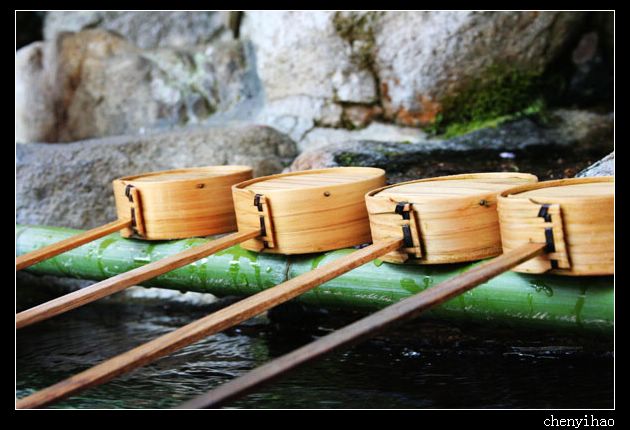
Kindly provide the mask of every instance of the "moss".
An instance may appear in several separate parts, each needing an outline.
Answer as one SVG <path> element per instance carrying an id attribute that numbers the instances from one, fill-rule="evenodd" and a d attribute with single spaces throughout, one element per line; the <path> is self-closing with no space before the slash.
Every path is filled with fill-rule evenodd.
<path id="1" fill-rule="evenodd" d="M 524 109 L 513 114 L 505 115 L 493 118 L 477 120 L 473 120 L 465 123 L 454 123 L 447 125 L 440 137 L 447 139 L 469 133 L 484 128 L 494 128 L 508 121 L 523 117 L 536 115 L 541 118 L 545 118 L 545 103 L 543 99 L 537 99 L 530 105 Z"/>
<path id="2" fill-rule="evenodd" d="M 437 116 L 434 124 L 426 130 L 431 134 L 452 137 L 470 132 L 484 127 L 494 127 L 504 122 L 525 115 L 544 114 L 546 94 L 558 90 L 559 84 L 556 76 L 545 76 L 541 72 L 524 70 L 506 65 L 493 65 L 486 70 L 482 77 L 475 78 L 457 93 L 445 98 L 442 104 L 442 112 Z"/>
<path id="3" fill-rule="evenodd" d="M 373 49 L 375 41 L 372 29 L 374 21 L 384 12 L 336 12 L 332 21 L 338 35 L 343 39 L 349 42 L 352 48 L 352 59 L 360 68 L 372 70 L 374 63 Z"/>
<path id="4" fill-rule="evenodd" d="M 351 153 L 345 152 L 341 152 L 335 156 L 336 162 L 341 166 L 353 166 L 356 160 L 355 159 L 354 155 Z"/>

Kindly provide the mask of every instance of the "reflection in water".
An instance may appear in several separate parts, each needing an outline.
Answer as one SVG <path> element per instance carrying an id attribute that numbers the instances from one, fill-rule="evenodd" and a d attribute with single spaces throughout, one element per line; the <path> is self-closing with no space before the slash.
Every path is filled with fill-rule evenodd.
<path id="1" fill-rule="evenodd" d="M 335 353 L 290 375 L 230 405 L 245 408 L 608 408 L 613 406 L 613 358 L 611 341 L 598 342 L 548 333 L 489 328 L 472 325 L 417 320 L 351 349 Z M 88 390 L 54 406 L 69 408 L 168 408 L 176 405 L 354 320 L 358 315 L 320 313 L 292 314 L 288 312 L 271 321 L 265 316 L 260 316 L 242 325 L 211 337 L 99 387 Z M 17 332 L 17 396 L 21 397 L 195 320 L 225 304 L 194 304 L 160 299 L 120 301 L 113 298 L 92 304 Z"/>

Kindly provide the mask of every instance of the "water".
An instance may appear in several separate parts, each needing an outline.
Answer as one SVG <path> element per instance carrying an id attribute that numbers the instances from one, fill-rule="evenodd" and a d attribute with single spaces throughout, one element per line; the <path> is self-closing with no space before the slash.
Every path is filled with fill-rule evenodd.
<path id="1" fill-rule="evenodd" d="M 562 334 L 423 320 L 417 320 L 353 348 L 335 353 L 233 403 L 229 407 L 251 408 L 613 408 L 613 341 L 588 339 Z M 61 408 L 167 408 L 176 406 L 273 358 L 284 354 L 358 318 L 356 314 L 294 311 L 289 307 L 271 317 L 261 316 L 228 331 L 215 335 L 97 388 L 93 388 L 53 406 Z M 106 300 L 94 303 L 18 332 L 16 343 L 16 368 L 17 396 L 22 397 L 216 310 L 227 302 L 193 304 L 160 299 Z M 21 308 L 32 306 L 32 295 L 25 301 L 17 300 Z"/>

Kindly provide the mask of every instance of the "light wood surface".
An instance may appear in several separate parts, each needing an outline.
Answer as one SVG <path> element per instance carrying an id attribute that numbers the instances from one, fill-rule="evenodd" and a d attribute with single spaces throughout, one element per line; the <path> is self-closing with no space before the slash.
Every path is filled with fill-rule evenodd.
<path id="1" fill-rule="evenodd" d="M 115 357 L 67 379 L 17 401 L 16 408 L 37 408 L 45 406 L 88 388 L 108 381 L 117 376 L 132 370 L 217 332 L 224 330 L 289 300 L 329 280 L 371 261 L 388 252 L 401 246 L 401 242 L 396 240 L 388 243 L 375 244 L 357 251 L 283 283 L 242 300 L 181 328 Z"/>
<path id="2" fill-rule="evenodd" d="M 272 238 L 250 240 L 242 245 L 245 249 L 268 253 L 296 254 L 320 252 L 352 246 L 370 242 L 371 238 L 364 196 L 367 191 L 383 186 L 385 182 L 385 173 L 382 169 L 358 167 L 342 167 L 337 168 L 301 171 L 258 178 L 238 184 L 233 187 L 233 194 L 238 226 L 240 230 L 245 229 L 260 228 L 261 211 L 253 204 L 256 194 L 264 195 L 265 200 L 264 211 L 265 221 Z"/>
<path id="3" fill-rule="evenodd" d="M 274 380 L 296 368 L 338 348 L 363 341 L 376 335 L 395 324 L 413 319 L 426 310 L 463 293 L 526 260 L 543 252 L 543 246 L 539 244 L 526 244 L 521 247 L 475 267 L 457 276 L 366 317 L 261 366 L 208 392 L 181 405 L 179 409 L 214 408 L 219 407 L 246 394 L 254 389 Z"/>
<path id="4" fill-rule="evenodd" d="M 113 185 L 118 218 L 123 219 L 130 218 L 131 209 L 135 207 L 135 216 L 139 229 L 126 228 L 120 233 L 125 237 L 139 237 L 146 240 L 164 240 L 204 236 L 229 232 L 237 230 L 231 189 L 233 185 L 252 178 L 252 168 L 247 166 L 209 166 L 202 167 L 145 173 L 121 178 L 113 181 Z M 132 186 L 131 191 L 134 195 L 134 201 L 130 202 L 125 192 L 128 185 Z"/>
<path id="5" fill-rule="evenodd" d="M 238 232 L 179 253 L 110 278 L 90 286 L 65 295 L 22 312 L 16 314 L 16 328 L 18 329 L 55 316 L 138 284 L 142 282 L 191 263 L 207 256 L 228 248 L 251 238 L 260 235 L 260 231 L 250 231 L 248 232 Z"/>
<path id="6" fill-rule="evenodd" d="M 591 178 L 575 178 L 541 182 L 537 184 L 517 187 L 503 192 L 498 200 L 498 206 L 503 250 L 510 250 L 529 242 L 545 242 L 545 228 L 552 228 L 556 252 L 548 253 L 516 267 L 515 271 L 526 273 L 552 273 L 573 276 L 614 274 L 614 177 L 595 177 Z M 542 204 L 549 204 L 550 223 L 538 215 Z M 556 261 L 558 268 L 552 268 L 552 261 Z"/>
<path id="7" fill-rule="evenodd" d="M 411 202 L 410 224 L 415 226 L 412 232 L 419 242 L 418 249 L 400 249 L 386 255 L 382 260 L 393 263 L 436 264 L 472 261 L 499 255 L 502 250 L 496 202 L 498 193 L 521 184 L 531 184 L 537 181 L 536 177 L 529 174 L 496 172 L 456 175 L 424 179 L 397 184 L 370 191 L 366 197 L 372 235 L 374 242 L 387 241 L 393 238 L 402 238 L 402 217 L 394 212 L 397 202 Z"/>
<path id="8" fill-rule="evenodd" d="M 16 258 L 16 270 L 21 270 L 46 259 L 50 258 L 102 237 L 118 231 L 129 226 L 131 222 L 130 219 L 120 219 L 96 228 L 84 232 L 75 236 L 26 254 L 21 255 Z"/>

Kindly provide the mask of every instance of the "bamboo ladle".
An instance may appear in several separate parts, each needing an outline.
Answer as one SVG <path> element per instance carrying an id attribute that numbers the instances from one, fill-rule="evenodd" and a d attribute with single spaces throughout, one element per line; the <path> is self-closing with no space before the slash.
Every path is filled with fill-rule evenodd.
<path id="1" fill-rule="evenodd" d="M 614 273 L 614 177 L 575 179 L 543 182 L 515 188 L 501 193 L 498 206 L 504 253 L 499 257 L 474 267 L 464 273 L 386 308 L 267 363 L 239 377 L 181 405 L 181 409 L 219 407 L 238 398 L 302 365 L 338 348 L 360 342 L 376 335 L 396 324 L 413 319 L 426 310 L 467 291 L 515 266 L 517 271 L 527 273 L 551 273 L 576 276 L 583 275 L 602 275 Z"/>
<path id="2" fill-rule="evenodd" d="M 146 240 L 177 239 L 231 232 L 237 230 L 231 186 L 252 177 L 252 169 L 247 166 L 209 166 L 147 173 L 120 178 L 113 181 L 113 187 L 118 220 L 103 226 L 21 256 L 15 261 L 18 270 L 116 231 L 124 237 L 136 237 Z M 191 249 L 119 275 L 16 314 L 16 328 L 22 328 L 106 296 L 166 272 L 185 265 L 239 242 L 251 238 L 253 234 L 240 232 Z"/>
<path id="3" fill-rule="evenodd" d="M 421 253 L 418 233 L 408 233 L 418 227 L 409 203 L 396 202 L 389 194 L 379 206 L 379 222 L 384 221 L 388 231 L 386 239 L 331 263 L 252 296 L 179 329 L 111 359 L 57 384 L 18 401 L 19 408 L 40 407 L 92 386 L 102 383 L 209 335 L 235 325 L 276 305 L 287 301 L 325 282 L 377 258 L 403 248 L 417 257 Z M 311 192 L 289 192 L 306 179 L 297 177 L 278 181 L 270 180 L 266 187 L 252 189 L 251 185 L 262 182 L 260 178 L 234 187 L 234 198 L 239 226 L 263 223 L 267 232 L 266 241 L 271 241 L 279 248 L 294 246 L 305 251 L 312 248 L 304 248 L 309 243 L 335 240 L 327 249 L 343 247 L 340 237 L 350 240 L 356 233 L 348 234 L 351 226 L 360 231 L 367 231 L 367 236 L 354 244 L 369 241 L 369 226 L 365 217 L 365 205 L 356 203 L 356 186 L 351 187 L 351 193 L 344 187 L 340 193 L 331 190 L 332 185 L 316 186 Z M 475 257 L 496 255 L 501 251 L 494 197 L 497 192 L 520 183 L 530 183 L 537 180 L 532 174 L 489 174 L 465 175 L 416 181 L 422 188 L 432 193 L 439 181 L 447 181 L 451 190 L 459 190 L 458 206 L 445 206 L 444 213 L 452 213 L 463 210 L 486 221 L 478 223 L 477 229 L 491 236 L 490 240 L 473 243 L 470 232 L 462 234 L 461 228 L 452 228 L 438 224 L 430 228 L 437 238 L 445 234 L 460 245 L 458 249 L 451 243 L 456 255 L 448 256 L 427 245 L 424 261 L 466 261 L 465 253 L 472 253 Z M 258 203 L 265 202 L 266 207 L 247 210 L 253 193 Z M 292 211 L 294 219 L 274 216 L 280 208 Z M 244 242 L 243 246 L 261 250 L 259 243 Z M 321 202 L 334 202 L 333 208 L 317 208 Z M 240 209 L 239 201 L 250 201 L 248 205 Z M 336 231 L 333 235 L 327 233 L 325 226 Z M 387 226 L 395 226 L 395 234 Z M 264 250 L 274 252 L 273 247 Z M 300 238 L 296 245 L 291 242 Z M 363 204 L 363 194 L 359 199 Z"/>
<path id="4" fill-rule="evenodd" d="M 197 168 L 180 169 L 147 173 L 120 178 L 113 181 L 113 186 L 118 218 L 117 220 L 31 252 L 16 257 L 16 267 L 18 271 L 112 233 L 119 231 L 123 237 L 135 236 L 147 240 L 159 240 L 183 238 L 221 233 L 234 230 L 236 228 L 230 191 L 231 185 L 252 178 L 252 168 L 245 166 L 209 166 Z M 202 220 L 197 213 L 202 205 L 211 204 Z"/>
<path id="5" fill-rule="evenodd" d="M 240 243 L 249 249 L 288 254 L 316 252 L 356 245 L 369 241 L 370 234 L 363 197 L 364 193 L 385 183 L 385 173 L 381 168 L 343 167 L 280 174 L 242 181 L 251 178 L 251 169 L 236 182 L 232 176 L 215 197 L 229 203 L 229 228 L 234 231 L 234 209 L 238 212 L 238 232 L 102 281 L 16 314 L 16 328 L 22 328 L 102 298 Z M 184 193 L 181 184 L 175 189 L 165 189 L 162 173 L 126 178 L 114 182 L 119 215 L 129 213 L 126 200 L 120 196 L 131 185 L 142 189 L 142 210 L 135 210 L 135 220 L 143 220 L 147 233 L 151 226 L 160 233 L 159 238 L 163 239 L 165 234 L 173 235 L 172 229 L 183 230 L 189 236 L 201 232 L 196 227 L 200 221 L 218 218 L 211 213 L 212 202 L 199 200 L 198 192 L 212 196 L 212 190 L 195 182 L 186 182 L 189 193 Z M 148 193 L 159 185 L 160 194 L 150 202 L 158 208 L 168 205 L 170 217 L 157 222 L 149 214 L 139 219 L 138 214 L 146 212 Z M 273 210 L 268 201 L 273 195 Z M 226 188 L 237 183 L 233 191 Z M 330 218 L 328 214 L 334 214 L 337 218 Z M 181 173 L 175 170 L 171 175 Z M 136 202 L 131 209 L 138 207 Z"/>

